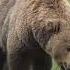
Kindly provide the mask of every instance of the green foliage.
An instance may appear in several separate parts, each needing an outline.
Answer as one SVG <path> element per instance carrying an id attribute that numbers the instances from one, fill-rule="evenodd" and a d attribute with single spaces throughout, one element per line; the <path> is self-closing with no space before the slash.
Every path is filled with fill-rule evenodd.
<path id="1" fill-rule="evenodd" d="M 61 68 L 53 59 L 52 61 L 52 69 L 50 70 L 61 70 Z"/>

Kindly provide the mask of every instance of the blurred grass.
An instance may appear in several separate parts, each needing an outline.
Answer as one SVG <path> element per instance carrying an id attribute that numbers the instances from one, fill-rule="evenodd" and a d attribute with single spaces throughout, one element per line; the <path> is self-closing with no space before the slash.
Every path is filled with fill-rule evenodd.
<path id="1" fill-rule="evenodd" d="M 52 69 L 50 70 L 60 70 L 61 68 L 53 59 L 52 61 Z"/>

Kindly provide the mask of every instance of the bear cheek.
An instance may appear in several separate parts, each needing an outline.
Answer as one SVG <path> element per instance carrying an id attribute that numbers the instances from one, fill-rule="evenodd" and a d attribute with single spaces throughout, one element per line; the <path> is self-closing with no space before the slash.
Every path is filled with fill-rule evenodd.
<path id="1" fill-rule="evenodd" d="M 60 64 L 64 62 L 67 58 L 67 53 L 65 51 L 64 53 L 61 51 L 56 50 L 55 52 L 54 50 L 53 56 L 54 54 L 54 59 Z"/>

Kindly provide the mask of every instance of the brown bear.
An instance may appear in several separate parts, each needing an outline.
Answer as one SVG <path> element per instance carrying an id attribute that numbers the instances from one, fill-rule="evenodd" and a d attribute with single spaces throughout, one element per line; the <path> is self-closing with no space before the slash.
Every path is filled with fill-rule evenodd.
<path id="1" fill-rule="evenodd" d="M 67 68 L 66 66 L 63 68 L 70 69 L 69 67 L 70 63 L 66 62 L 68 61 L 70 56 L 69 55 L 70 53 L 68 53 L 69 49 L 69 34 L 65 34 L 68 33 L 70 33 L 70 29 L 69 31 L 70 25 L 70 14 L 69 16 L 70 11 L 70 9 L 69 11 L 70 6 L 67 0 L 16 0 L 15 3 L 15 4 L 9 12 L 2 28 L 2 39 L 3 45 L 5 42 L 6 46 L 7 54 L 7 58 L 9 70 L 50 70 L 51 63 L 48 64 L 48 60 L 50 63 L 51 59 L 50 59 L 51 57 L 55 59 L 56 59 L 57 63 L 63 67 L 65 65 L 67 65 Z M 52 56 L 50 57 L 47 53 L 48 53 L 51 55 L 52 52 Z M 4 26 L 8 25 L 8 27 L 7 28 Z M 63 59 L 64 61 L 64 65 L 62 62 Z M 7 42 L 3 40 L 5 40 L 6 38 Z M 66 52 L 65 48 L 66 50 L 67 48 L 67 54 Z M 45 68 L 45 64 L 46 66 L 48 68 Z M 62 55 L 61 52 L 61 51 L 63 51 Z M 63 58 L 66 57 L 66 59 Z M 62 61 L 61 59 L 62 58 Z"/>

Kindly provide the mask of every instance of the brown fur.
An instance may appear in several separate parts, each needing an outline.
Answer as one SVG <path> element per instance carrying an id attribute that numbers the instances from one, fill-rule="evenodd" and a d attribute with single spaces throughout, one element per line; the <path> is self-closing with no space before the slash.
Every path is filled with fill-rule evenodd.
<path id="1" fill-rule="evenodd" d="M 39 56 L 43 56 L 39 54 L 43 54 L 44 53 L 38 51 L 41 51 L 41 48 L 48 53 L 47 48 L 51 48 L 50 47 L 48 43 L 53 41 L 51 40 L 58 41 L 58 38 L 57 38 L 59 35 L 60 40 L 62 37 L 63 40 L 63 36 L 63 34 L 65 39 L 66 35 L 65 34 L 64 31 L 67 32 L 69 32 L 70 30 L 69 31 L 70 25 L 69 23 L 70 19 L 70 14 L 69 16 L 70 11 L 69 9 L 70 7 L 67 1 L 68 0 L 16 0 L 15 4 L 11 10 L 10 9 L 10 13 L 9 15 L 6 19 L 4 24 L 9 24 L 8 29 L 8 31 L 6 28 L 7 33 L 3 32 L 3 39 L 5 34 L 6 38 L 7 38 L 7 56 L 9 67 L 10 70 L 28 70 L 30 66 L 27 65 L 32 65 L 33 61 L 33 59 L 38 57 Z M 55 52 L 52 57 L 56 55 L 55 54 L 57 52 L 58 52 L 59 53 L 58 51 L 56 51 L 57 50 L 58 47 L 54 47 L 57 49 L 55 49 L 56 52 Z M 51 43 L 51 45 L 56 45 L 58 42 L 56 43 Z M 57 39 L 54 40 L 54 37 L 56 37 Z M 65 58 L 63 57 L 67 55 L 65 55 L 61 58 Z M 60 38 L 60 36 L 62 36 L 61 38 Z M 70 38 L 69 35 L 68 38 Z M 29 60 L 27 59 L 28 57 L 29 59 Z M 3 28 L 2 30 L 4 31 Z M 53 46 L 51 47 L 54 48 Z M 57 55 L 59 58 L 58 54 Z M 38 47 L 42 47 L 40 48 Z M 53 53 L 54 51 L 53 49 Z M 38 54 L 35 54 L 36 53 Z"/>

